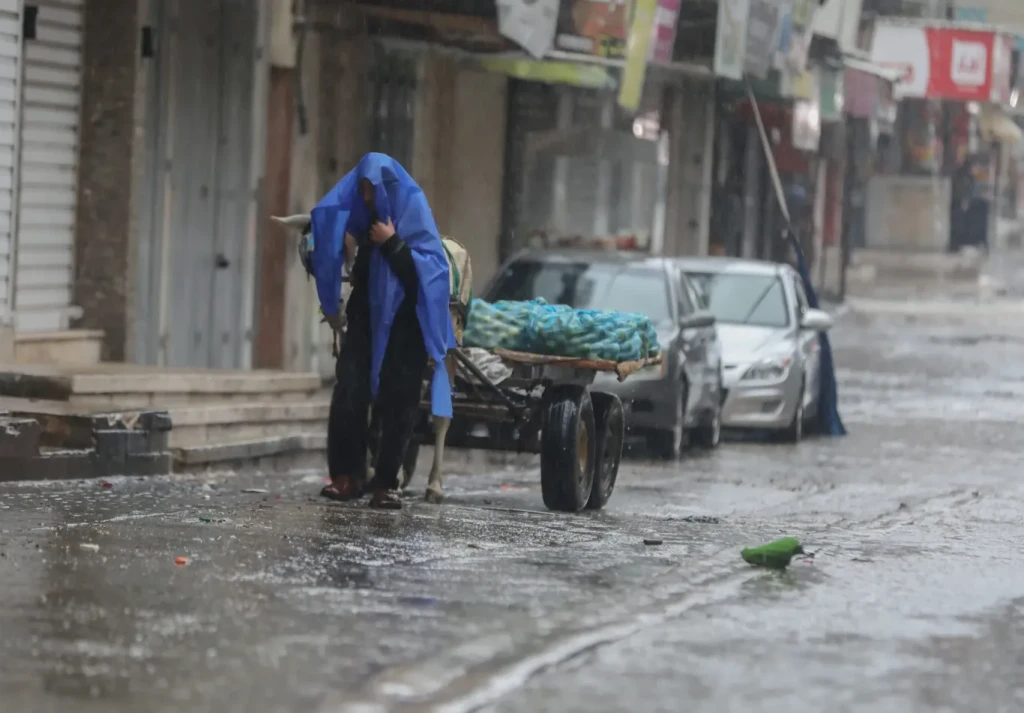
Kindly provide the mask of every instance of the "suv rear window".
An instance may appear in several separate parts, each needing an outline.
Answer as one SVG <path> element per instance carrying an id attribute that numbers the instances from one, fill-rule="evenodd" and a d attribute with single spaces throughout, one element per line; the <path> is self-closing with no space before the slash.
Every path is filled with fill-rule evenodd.
<path id="1" fill-rule="evenodd" d="M 488 296 L 489 301 L 508 300 L 528 300 L 540 297 L 553 304 L 565 304 L 575 308 L 613 311 L 645 314 L 654 322 L 669 322 L 672 318 L 666 275 L 664 271 L 646 267 L 598 263 L 551 262 L 535 260 L 520 260 L 509 265 L 501 275 Z"/>

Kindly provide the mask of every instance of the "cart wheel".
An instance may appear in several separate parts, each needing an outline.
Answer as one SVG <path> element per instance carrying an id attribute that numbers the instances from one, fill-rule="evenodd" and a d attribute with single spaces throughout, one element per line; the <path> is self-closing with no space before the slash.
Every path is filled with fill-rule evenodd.
<path id="1" fill-rule="evenodd" d="M 568 512 L 578 512 L 586 506 L 591 494 L 595 469 L 596 435 L 593 404 L 586 388 L 579 386 L 548 387 L 545 397 L 541 444 L 541 480 L 543 501 L 549 510 Z"/>
<path id="2" fill-rule="evenodd" d="M 402 475 L 401 490 L 407 488 L 413 477 L 416 469 L 418 456 L 420 448 L 420 443 L 414 440 L 410 440 L 402 465 Z"/>
<path id="3" fill-rule="evenodd" d="M 615 485 L 623 448 L 625 429 L 625 422 L 623 406 L 619 397 L 613 394 L 596 392 L 591 395 L 595 417 L 595 430 L 597 437 L 595 450 L 596 458 L 592 491 L 586 507 L 595 510 L 603 508 L 610 499 Z"/>

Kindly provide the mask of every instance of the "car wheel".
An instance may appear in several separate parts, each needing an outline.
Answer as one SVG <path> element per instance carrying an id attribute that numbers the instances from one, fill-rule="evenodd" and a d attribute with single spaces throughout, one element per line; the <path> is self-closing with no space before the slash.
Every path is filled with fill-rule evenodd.
<path id="1" fill-rule="evenodd" d="M 672 428 L 657 431 L 651 434 L 648 440 L 649 449 L 656 458 L 668 461 L 678 460 L 681 456 L 683 448 L 685 416 L 685 406 L 687 402 L 687 387 L 684 383 L 676 398 L 674 424 Z"/>
<path id="2" fill-rule="evenodd" d="M 694 429 L 692 436 L 694 443 L 700 447 L 706 449 L 713 449 L 717 448 L 721 440 L 721 410 L 719 406 L 712 414 L 709 421 Z"/>
<path id="3" fill-rule="evenodd" d="M 797 444 L 803 439 L 803 429 L 805 413 L 804 404 L 804 394 L 805 386 L 802 382 L 798 397 L 797 406 L 794 413 L 792 421 L 788 427 L 782 432 L 782 440 L 787 443 Z"/>

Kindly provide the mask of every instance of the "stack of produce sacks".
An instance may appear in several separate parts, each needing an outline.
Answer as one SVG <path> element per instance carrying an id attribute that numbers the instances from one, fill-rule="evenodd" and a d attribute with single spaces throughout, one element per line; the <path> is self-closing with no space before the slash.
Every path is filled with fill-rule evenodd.
<path id="1" fill-rule="evenodd" d="M 641 314 L 574 309 L 564 305 L 552 305 L 541 299 L 529 301 L 500 301 L 493 304 L 474 298 L 463 340 L 465 346 L 486 349 L 500 348 L 537 354 L 624 362 L 650 358 L 660 353 L 656 331 L 649 318 Z"/>

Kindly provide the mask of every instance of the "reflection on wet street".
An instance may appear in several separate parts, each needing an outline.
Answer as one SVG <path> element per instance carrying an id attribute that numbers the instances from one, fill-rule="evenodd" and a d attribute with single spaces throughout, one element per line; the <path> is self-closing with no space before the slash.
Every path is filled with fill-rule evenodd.
<path id="1" fill-rule="evenodd" d="M 454 464 L 440 509 L 413 498 L 399 515 L 318 500 L 322 476 L 120 481 L 0 485 L 0 710 L 23 712 L 211 711 L 625 711 L 1024 711 L 1024 570 L 1019 566 L 1024 517 L 1018 424 L 1024 421 L 1024 320 L 1009 317 L 979 325 L 848 314 L 833 332 L 847 438 L 789 446 L 729 443 L 712 456 L 689 456 L 676 466 L 629 462 L 607 511 L 574 517 L 544 513 L 535 469 L 491 466 L 486 473 Z M 814 557 L 797 560 L 785 575 L 749 568 L 738 550 L 782 536 L 798 536 Z"/>

